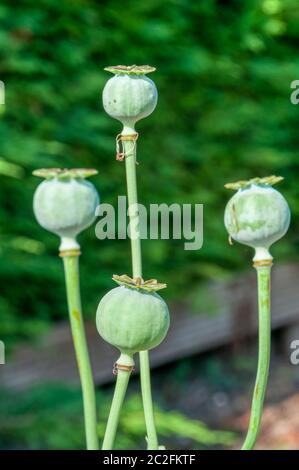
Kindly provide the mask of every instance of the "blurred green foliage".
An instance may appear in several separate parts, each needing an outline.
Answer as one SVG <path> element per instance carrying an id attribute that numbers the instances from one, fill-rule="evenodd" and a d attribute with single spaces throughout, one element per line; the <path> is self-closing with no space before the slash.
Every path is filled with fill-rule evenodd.
<path id="1" fill-rule="evenodd" d="M 43 449 L 83 449 L 85 445 L 84 428 L 82 424 L 82 404 L 80 390 L 63 386 L 52 385 L 38 387 L 29 391 L 16 394 L 0 392 L 0 448 Z M 231 445 L 236 438 L 236 434 L 226 431 L 212 430 L 202 423 L 191 419 L 178 412 L 171 411 L 167 412 L 157 407 L 155 414 L 161 440 L 169 448 L 174 448 L 178 446 L 179 439 L 183 438 L 187 448 L 205 448 L 205 446 L 224 446 Z M 116 443 L 116 449 L 145 448 L 145 429 L 144 418 L 141 400 L 139 395 L 132 394 L 125 403 L 122 413 Z M 102 442 L 111 398 L 109 392 L 109 400 L 107 393 L 98 393 L 97 400 L 100 405 L 100 412 L 99 438 Z"/>
<path id="2" fill-rule="evenodd" d="M 124 165 L 115 162 L 115 136 L 120 130 L 119 124 L 104 113 L 101 102 L 101 91 L 109 75 L 103 71 L 104 65 L 150 63 L 158 68 L 153 76 L 159 91 L 159 101 L 156 111 L 147 119 L 138 124 L 139 193 L 141 203 L 204 203 L 204 248 L 198 251 L 183 251 L 183 241 L 144 241 L 144 278 L 155 277 L 169 285 L 166 294 L 170 299 L 183 298 L 203 280 L 220 277 L 247 266 L 252 254 L 250 250 L 240 246 L 229 247 L 223 224 L 223 209 L 230 194 L 222 186 L 228 181 L 276 173 L 287 178 L 280 188 L 289 200 L 293 216 L 292 231 L 273 251 L 281 259 L 294 259 L 298 252 L 299 205 L 298 160 L 299 139 L 298 124 L 299 107 L 290 103 L 290 82 L 299 78 L 298 40 L 299 36 L 299 6 L 297 0 L 243 0 L 191 2 L 187 0 L 126 0 L 104 0 L 100 2 L 89 0 L 25 0 L 18 2 L 3 0 L 0 6 L 0 79 L 4 81 L 6 89 L 5 113 L 0 119 L 0 336 L 8 345 L 17 339 L 38 335 L 51 321 L 66 317 L 66 310 L 61 262 L 57 256 L 58 240 L 37 225 L 32 212 L 32 197 L 38 180 L 30 174 L 37 167 L 96 167 L 100 174 L 93 179 L 104 202 L 116 204 L 117 196 L 125 194 Z M 92 316 L 102 294 L 112 286 L 112 273 L 130 273 L 129 241 L 97 240 L 92 227 L 81 238 L 83 253 L 81 260 L 83 298 L 86 314 Z"/>

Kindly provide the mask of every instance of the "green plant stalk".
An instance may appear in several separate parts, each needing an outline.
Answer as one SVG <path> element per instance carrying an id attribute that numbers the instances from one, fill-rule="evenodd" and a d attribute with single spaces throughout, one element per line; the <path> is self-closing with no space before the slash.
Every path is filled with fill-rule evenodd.
<path id="1" fill-rule="evenodd" d="M 76 357 L 78 366 L 82 389 L 85 427 L 87 450 L 98 450 L 99 446 L 97 432 L 97 425 L 96 402 L 94 384 L 87 345 L 82 314 L 80 291 L 79 270 L 79 266 L 78 255 L 72 256 L 64 256 L 63 258 L 67 296 L 69 315 L 72 334 Z"/>
<path id="2" fill-rule="evenodd" d="M 257 266 L 258 292 L 259 327 L 259 350 L 258 365 L 255 385 L 253 395 L 250 420 L 246 437 L 241 450 L 249 450 L 253 449 L 258 437 L 260 429 L 264 402 L 269 372 L 270 356 L 271 330 L 270 305 L 270 278 L 271 266 Z"/>
<path id="3" fill-rule="evenodd" d="M 148 351 L 143 351 L 139 352 L 140 364 L 141 390 L 147 433 L 147 446 L 148 450 L 156 450 L 159 448 L 157 434 L 155 425 L 152 398 L 149 359 L 149 355 Z M 140 227 L 139 213 L 136 207 L 138 203 L 137 183 L 136 172 L 136 145 L 130 141 L 123 141 L 125 156 L 127 190 L 129 210 L 133 207 L 133 213 L 129 214 L 130 226 L 135 226 L 137 234 Z M 131 238 L 131 248 L 132 264 L 133 278 L 142 277 L 142 264 L 141 245 L 140 234 Z M 123 135 L 136 133 L 134 129 L 124 128 Z"/>
<path id="4" fill-rule="evenodd" d="M 114 445 L 115 437 L 119 421 L 120 414 L 121 410 L 124 400 L 131 372 L 119 369 L 117 371 L 117 378 L 113 398 L 110 410 L 105 433 L 102 448 L 102 450 L 112 450 Z"/>

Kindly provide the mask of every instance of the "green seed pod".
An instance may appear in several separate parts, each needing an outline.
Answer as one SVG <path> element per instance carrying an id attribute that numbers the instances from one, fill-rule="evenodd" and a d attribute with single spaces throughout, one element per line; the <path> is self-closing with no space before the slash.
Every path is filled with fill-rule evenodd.
<path id="1" fill-rule="evenodd" d="M 112 117 L 122 122 L 125 127 L 134 128 L 135 123 L 139 120 L 146 117 L 152 113 L 156 107 L 158 94 L 154 82 L 144 74 L 155 71 L 154 67 L 144 66 L 139 67 L 134 65 L 129 67 L 123 66 L 108 67 L 104 69 L 115 74 L 113 78 L 109 79 L 104 88 L 103 93 L 103 105 L 106 112 Z"/>
<path id="2" fill-rule="evenodd" d="M 276 190 L 271 185 L 281 181 L 281 177 L 272 176 L 264 178 L 257 178 L 247 181 L 242 181 L 226 185 L 227 188 L 237 190 L 237 193 L 231 198 L 226 206 L 224 220 L 225 226 L 231 238 L 238 242 L 255 248 L 256 252 L 254 260 L 272 259 L 268 250 L 271 245 L 282 237 L 287 232 L 290 222 L 290 212 L 289 207 L 284 197 Z"/>
<path id="3" fill-rule="evenodd" d="M 33 206 L 35 216 L 40 225 L 47 230 L 61 237 L 61 241 L 60 250 L 68 250 L 80 248 L 75 239 L 77 235 L 92 224 L 95 219 L 95 212 L 99 202 L 99 196 L 93 184 L 85 180 L 86 177 L 96 174 L 96 170 L 88 169 L 73 169 L 69 170 L 51 169 L 42 169 L 34 172 L 34 175 L 46 178 L 37 188 L 34 195 Z"/>
<path id="4" fill-rule="evenodd" d="M 105 341 L 118 348 L 123 355 L 127 355 L 131 357 L 135 352 L 151 349 L 159 345 L 166 336 L 169 326 L 169 313 L 168 308 L 165 302 L 155 291 L 165 287 L 165 284 L 158 284 L 156 280 L 144 281 L 139 278 L 135 280 L 131 279 L 124 274 L 123 276 L 113 276 L 113 278 L 120 286 L 113 289 L 106 294 L 99 303 L 96 320 L 98 332 Z"/>

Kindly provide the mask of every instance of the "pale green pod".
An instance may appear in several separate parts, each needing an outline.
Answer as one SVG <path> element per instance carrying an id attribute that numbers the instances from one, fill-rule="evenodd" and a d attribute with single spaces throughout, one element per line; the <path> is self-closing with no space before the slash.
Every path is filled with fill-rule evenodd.
<path id="1" fill-rule="evenodd" d="M 34 173 L 39 176 L 43 176 L 48 178 L 37 187 L 34 195 L 33 204 L 33 208 L 35 216 L 39 224 L 47 230 L 61 237 L 62 243 L 59 249 L 71 249 L 79 246 L 75 240 L 77 235 L 91 225 L 95 219 L 96 208 L 99 203 L 99 196 L 96 189 L 93 184 L 83 178 L 96 172 L 93 170 L 55 170 L 38 170 Z"/>
<path id="2" fill-rule="evenodd" d="M 161 343 L 165 337 L 169 328 L 170 319 L 167 305 L 163 299 L 157 293 L 133 287 L 129 287 L 122 285 L 111 290 L 103 297 L 98 306 L 96 318 L 97 328 L 99 333 L 105 341 L 119 349 L 122 353 L 130 356 L 139 351 L 152 349 Z"/>
<path id="3" fill-rule="evenodd" d="M 156 69 L 146 66 L 142 67 L 133 66 L 129 67 L 121 66 L 109 67 L 105 69 L 115 74 L 115 76 L 108 80 L 104 88 L 102 98 L 105 111 L 112 117 L 122 122 L 125 127 L 134 128 L 135 123 L 141 119 L 146 117 L 152 113 L 156 107 L 158 95 L 156 86 L 152 80 L 148 78 L 145 74 L 153 71 Z"/>
<path id="4" fill-rule="evenodd" d="M 279 176 L 275 182 L 271 176 L 267 178 L 251 180 L 247 182 L 242 182 L 236 193 L 229 201 L 225 210 L 224 220 L 225 226 L 231 238 L 238 242 L 255 248 L 256 252 L 255 260 L 260 259 L 270 258 L 268 251 L 270 246 L 275 242 L 284 236 L 288 229 L 290 222 L 290 210 L 286 200 L 281 194 L 270 185 L 280 180 Z M 232 185 L 238 185 L 238 183 L 226 186 L 235 189 Z"/>

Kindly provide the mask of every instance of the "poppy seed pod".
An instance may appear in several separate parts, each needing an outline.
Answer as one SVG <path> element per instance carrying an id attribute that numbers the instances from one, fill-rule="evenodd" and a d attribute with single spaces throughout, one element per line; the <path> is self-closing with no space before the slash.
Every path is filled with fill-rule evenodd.
<path id="1" fill-rule="evenodd" d="M 122 122 L 125 127 L 134 128 L 135 123 L 139 120 L 146 117 L 152 113 L 156 107 L 158 94 L 157 89 L 153 81 L 146 76 L 147 73 L 153 72 L 155 68 L 148 66 L 136 66 L 134 65 L 129 67 L 123 66 L 108 67 L 104 69 L 111 72 L 116 75 L 107 81 L 103 91 L 103 105 L 106 112 L 112 117 Z"/>
<path id="2" fill-rule="evenodd" d="M 122 354 L 131 356 L 137 352 L 151 349 L 159 345 L 166 336 L 169 326 L 169 313 L 168 308 L 165 302 L 155 291 L 165 287 L 165 284 L 158 284 L 156 280 L 144 281 L 139 278 L 134 280 L 125 275 L 121 276 L 113 276 L 113 278 L 120 286 L 115 288 L 110 291 L 103 297 L 98 306 L 96 319 L 97 327 L 99 333 L 105 341 L 118 348 Z"/>
<path id="3" fill-rule="evenodd" d="M 234 189 L 238 191 L 229 201 L 226 207 L 224 219 L 225 226 L 231 238 L 238 242 L 255 248 L 256 252 L 254 260 L 269 259 L 273 259 L 268 251 L 269 247 L 276 241 L 280 239 L 287 232 L 290 221 L 290 210 L 285 198 L 271 186 L 283 179 L 279 177 L 272 176 L 264 178 L 257 178 L 247 181 L 242 181 L 225 185 L 229 189 Z"/>
<path id="4" fill-rule="evenodd" d="M 86 177 L 96 174 L 96 170 L 88 169 L 73 169 L 69 170 L 51 169 L 42 169 L 34 172 L 34 175 L 46 178 L 37 188 L 34 195 L 33 206 L 35 216 L 40 225 L 47 230 L 61 237 L 61 241 L 60 250 L 66 250 L 79 248 L 76 238 L 77 235 L 92 224 L 95 219 L 95 212 L 99 202 L 99 197 L 96 189 L 93 184 L 85 180 Z"/>

